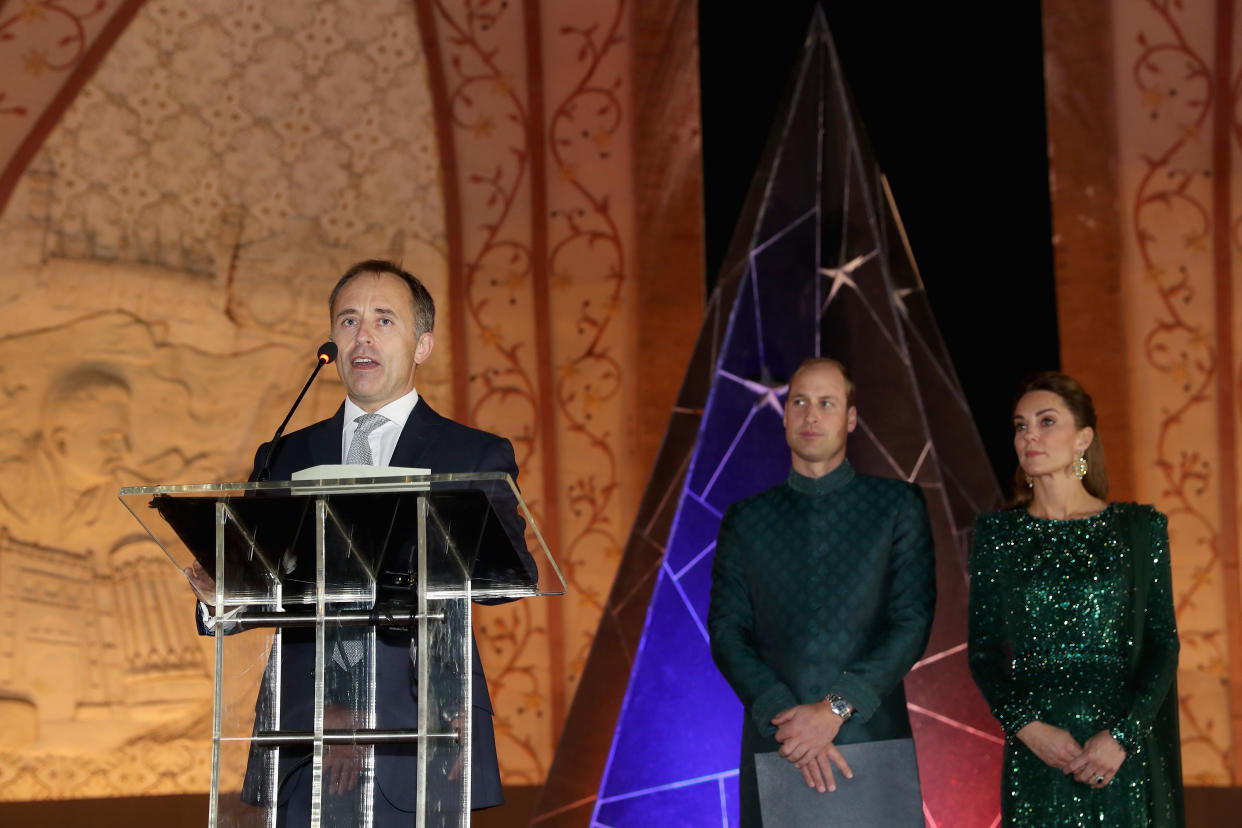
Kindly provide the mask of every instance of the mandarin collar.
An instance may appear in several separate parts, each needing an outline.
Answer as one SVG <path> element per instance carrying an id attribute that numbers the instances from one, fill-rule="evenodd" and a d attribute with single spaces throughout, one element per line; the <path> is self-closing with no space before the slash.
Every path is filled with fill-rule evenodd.
<path id="1" fill-rule="evenodd" d="M 816 496 L 822 496 L 841 489 L 854 479 L 856 474 L 848 460 L 843 460 L 839 466 L 827 474 L 817 478 L 806 477 L 791 468 L 787 483 L 790 487 L 801 493 Z"/>

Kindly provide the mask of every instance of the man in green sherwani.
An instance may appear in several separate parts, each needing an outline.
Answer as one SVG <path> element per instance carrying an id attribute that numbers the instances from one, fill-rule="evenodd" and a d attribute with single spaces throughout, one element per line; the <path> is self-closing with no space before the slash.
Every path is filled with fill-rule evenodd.
<path id="1" fill-rule="evenodd" d="M 741 826 L 761 826 L 754 754 L 779 750 L 820 793 L 836 790 L 832 766 L 849 778 L 852 774 L 836 745 L 910 737 L 911 731 L 901 679 L 926 648 L 935 604 L 934 546 L 921 490 L 915 484 L 857 474 L 845 458 L 847 437 L 857 423 L 852 383 L 841 363 L 821 357 L 805 360 L 791 379 L 783 418 L 793 466 L 787 482 L 730 506 L 722 520 L 714 559 L 708 624 L 714 661 L 745 707 L 740 768 Z"/>

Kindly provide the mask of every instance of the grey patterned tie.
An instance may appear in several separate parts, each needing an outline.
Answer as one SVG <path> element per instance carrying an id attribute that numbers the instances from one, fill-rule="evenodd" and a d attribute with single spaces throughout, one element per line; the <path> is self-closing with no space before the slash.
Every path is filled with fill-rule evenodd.
<path id="1" fill-rule="evenodd" d="M 367 413 L 356 418 L 357 427 L 350 443 L 345 460 L 346 464 L 373 465 L 373 460 L 368 438 L 371 432 L 388 421 L 387 417 L 374 413 Z"/>
<path id="2" fill-rule="evenodd" d="M 389 420 L 385 416 L 373 413 L 366 413 L 354 419 L 357 425 L 345 458 L 346 464 L 372 465 L 373 459 L 368 438 L 369 434 Z M 343 634 L 331 649 L 333 662 L 344 670 L 353 670 L 362 659 L 365 653 L 363 641 Z"/>

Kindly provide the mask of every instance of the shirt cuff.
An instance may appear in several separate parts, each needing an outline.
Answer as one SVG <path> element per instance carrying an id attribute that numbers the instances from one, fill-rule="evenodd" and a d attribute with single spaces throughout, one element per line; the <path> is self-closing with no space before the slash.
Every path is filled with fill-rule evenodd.
<path id="1" fill-rule="evenodd" d="M 1142 741 L 1150 730 L 1150 728 L 1140 727 L 1128 717 L 1116 723 L 1109 731 L 1112 736 L 1125 751 L 1129 755 L 1137 752 Z"/>
<path id="2" fill-rule="evenodd" d="M 750 714 L 753 722 L 761 734 L 772 736 L 776 731 L 777 727 L 770 722 L 776 715 L 799 704 L 791 690 L 781 682 L 773 685 L 758 696 L 751 706 Z"/>
<path id="3" fill-rule="evenodd" d="M 198 601 L 197 606 L 197 612 L 196 619 L 200 634 L 214 636 L 218 630 L 221 634 L 228 635 L 236 631 L 239 625 L 233 618 L 243 609 L 238 607 L 217 618 L 204 602 Z"/>
<path id="4" fill-rule="evenodd" d="M 880 705 L 880 699 L 868 684 L 855 674 L 844 671 L 829 689 L 829 693 L 837 695 L 850 703 L 854 710 L 851 718 L 857 717 L 860 722 L 865 722 L 873 715 Z"/>
<path id="5" fill-rule="evenodd" d="M 994 713 L 1004 732 L 1011 735 L 1015 735 L 1028 724 L 1039 719 L 1039 714 L 1029 705 L 1025 703 L 1013 703 L 998 707 Z"/>

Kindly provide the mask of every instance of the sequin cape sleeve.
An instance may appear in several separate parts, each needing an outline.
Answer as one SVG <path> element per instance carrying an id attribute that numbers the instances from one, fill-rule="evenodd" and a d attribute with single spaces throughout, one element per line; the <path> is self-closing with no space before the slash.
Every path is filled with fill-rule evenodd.
<path id="1" fill-rule="evenodd" d="M 968 660 L 972 676 L 995 716 L 1005 731 L 1012 734 L 1037 718 L 1028 694 L 1013 678 L 1010 667 L 1011 657 L 1007 639 L 1007 630 L 1002 587 L 1003 525 L 1006 516 L 1004 512 L 980 515 L 975 522 L 971 562 L 971 577 L 969 595 Z"/>
<path id="2" fill-rule="evenodd" d="M 712 570 L 712 583 L 708 622 L 713 660 L 744 706 L 759 732 L 770 735 L 776 731 L 770 720 L 780 712 L 798 704 L 794 693 L 760 657 L 753 646 L 750 632 L 754 627 L 755 619 L 743 563 L 744 541 L 737 527 L 738 509 L 736 504 L 727 510 L 720 525 Z"/>
<path id="3" fill-rule="evenodd" d="M 1135 640 L 1138 645 L 1129 691 L 1132 700 L 1127 714 L 1110 731 L 1120 744 L 1132 753 L 1148 734 L 1175 681 L 1180 646 L 1177 634 L 1172 594 L 1167 517 L 1149 506 L 1129 505 L 1126 514 L 1130 549 L 1135 556 L 1132 566 L 1134 585 Z"/>

